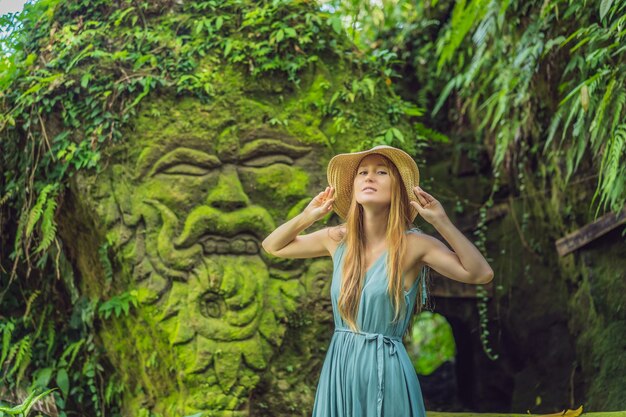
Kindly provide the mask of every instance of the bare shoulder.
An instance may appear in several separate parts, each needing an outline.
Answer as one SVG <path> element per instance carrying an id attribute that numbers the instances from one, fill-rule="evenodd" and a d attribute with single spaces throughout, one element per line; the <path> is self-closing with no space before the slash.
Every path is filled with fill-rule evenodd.
<path id="1" fill-rule="evenodd" d="M 336 225 L 338 226 L 333 226 L 326 228 L 327 232 L 327 238 L 326 245 L 331 256 L 334 257 L 334 253 L 340 243 L 344 239 L 346 232 L 346 227 L 343 225 Z"/>
<path id="2" fill-rule="evenodd" d="M 417 254 L 422 255 L 426 252 L 428 248 L 441 242 L 436 238 L 421 231 L 415 233 L 409 233 L 408 236 L 409 241 L 414 248 L 417 249 Z"/>
<path id="3" fill-rule="evenodd" d="M 443 257 L 447 257 L 453 255 L 458 259 L 454 253 L 448 246 L 439 239 L 433 236 L 423 233 L 411 233 L 410 241 L 411 255 L 415 263 L 422 265 L 427 265 L 431 266 Z"/>
<path id="4" fill-rule="evenodd" d="M 413 267 L 414 268 L 419 271 L 424 264 L 423 259 L 430 249 L 435 244 L 440 243 L 438 239 L 423 232 L 418 230 L 419 231 L 407 234 L 407 251 Z"/>

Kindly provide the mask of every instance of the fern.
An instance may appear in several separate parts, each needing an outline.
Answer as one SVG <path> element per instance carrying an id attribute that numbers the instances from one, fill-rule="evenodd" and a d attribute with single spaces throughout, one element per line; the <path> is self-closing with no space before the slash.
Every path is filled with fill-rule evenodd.
<path id="1" fill-rule="evenodd" d="M 47 184 L 42 190 L 39 195 L 35 204 L 30 211 L 28 216 L 28 220 L 25 233 L 27 238 L 31 235 L 35 225 L 38 221 L 43 213 L 43 207 L 46 202 L 48 198 L 48 194 L 53 192 L 56 188 L 56 184 Z"/>
<path id="2" fill-rule="evenodd" d="M 490 8 L 488 4 L 495 0 L 469 0 L 470 4 L 466 6 L 466 0 L 461 0 L 456 2 L 453 9 L 451 22 L 445 37 L 439 47 L 439 58 L 437 66 L 438 71 L 452 58 L 466 36 L 476 22 L 483 18 L 483 17 Z"/>
<path id="3" fill-rule="evenodd" d="M 0 406 L 0 416 L 6 414 L 10 416 L 22 416 L 27 417 L 33 405 L 43 397 L 47 395 L 58 388 L 52 388 L 40 393 L 36 395 L 37 389 L 33 390 L 23 401 L 23 403 L 11 408 L 3 406 Z"/>
<path id="4" fill-rule="evenodd" d="M 2 327 L 2 334 L 3 332 L 2 341 L 2 353 L 0 359 L 0 368 L 2 370 L 3 364 L 9 353 L 10 345 L 12 334 L 15 328 L 15 324 L 11 321 L 7 321 L 9 322 L 4 323 Z"/>
<path id="5" fill-rule="evenodd" d="M 57 204 L 56 199 L 48 199 L 44 213 L 41 225 L 42 239 L 40 244 L 37 248 L 35 252 L 39 252 L 43 251 L 48 248 L 52 241 L 56 235 L 56 225 L 54 221 L 54 214 Z"/>
<path id="6" fill-rule="evenodd" d="M 450 141 L 449 137 L 439 132 L 429 128 L 422 123 L 418 122 L 413 125 L 416 135 L 417 140 L 429 140 L 435 142 L 449 143 Z"/>
<path id="7" fill-rule="evenodd" d="M 25 210 L 20 213 L 20 218 L 18 222 L 16 236 L 14 243 L 14 252 L 10 255 L 11 259 L 19 259 L 22 254 L 22 234 L 24 226 L 26 223 L 27 213 Z"/>
<path id="8" fill-rule="evenodd" d="M 67 366 L 69 369 L 72 365 L 77 355 L 80 351 L 80 349 L 85 342 L 85 340 L 81 339 L 69 345 L 64 351 L 60 358 L 60 363 L 65 364 L 66 362 L 66 358 L 69 354 L 71 356 L 69 362 L 67 362 Z"/>
<path id="9" fill-rule="evenodd" d="M 599 161 L 597 192 L 601 194 L 600 204 L 619 209 L 626 199 L 624 170 L 616 161 L 623 161 L 622 128 L 617 128 L 623 120 L 626 104 L 624 56 L 626 51 L 624 41 L 626 18 L 626 3 L 603 0 L 600 5 L 601 24 L 581 3 L 570 1 L 563 7 L 544 2 L 540 9 L 533 3 L 514 2 L 506 22 L 503 12 L 509 8 L 509 2 L 504 3 L 499 12 L 493 3 L 467 0 L 455 3 L 449 27 L 441 34 L 437 44 L 439 56 L 437 71 L 455 55 L 460 68 L 450 68 L 451 76 L 440 93 L 432 113 L 436 114 L 454 90 L 466 101 L 457 109 L 477 131 L 488 129 L 495 138 L 492 164 L 495 172 L 500 164 L 504 163 L 519 144 L 519 136 L 525 140 L 529 132 L 538 132 L 537 125 L 531 125 L 539 113 L 532 89 L 537 87 L 534 81 L 547 82 L 535 75 L 540 66 L 549 68 L 551 77 L 559 84 L 555 92 L 556 108 L 548 116 L 545 140 L 540 144 L 546 157 L 549 149 L 558 154 L 565 150 L 563 178 L 565 185 L 586 157 Z M 472 27 L 476 28 L 472 37 L 475 51 L 460 46 Z M 473 52 L 472 59 L 464 65 L 465 56 Z M 485 11 L 478 12 L 474 7 L 481 4 Z M 519 16 L 528 16 L 521 26 Z M 565 58 L 563 64 L 551 60 Z"/>
<path id="10" fill-rule="evenodd" d="M 622 111 L 626 102 L 626 91 L 622 88 L 623 82 L 621 82 L 616 97 L 612 106 L 614 114 L 611 123 L 610 128 L 613 132 L 617 131 L 619 125 L 623 118 Z"/>
<path id="11" fill-rule="evenodd" d="M 593 200 L 597 199 L 599 191 L 603 191 L 596 213 L 596 217 L 600 206 L 605 206 L 610 200 L 609 196 L 614 198 L 618 196 L 618 191 L 622 191 L 624 187 L 624 179 L 626 175 L 623 165 L 619 162 L 626 160 L 626 124 L 621 124 L 615 130 L 604 152 L 600 168 L 600 186 L 594 195 Z M 611 208 L 617 212 L 621 207 L 616 206 Z M 617 195 L 610 195 L 615 192 Z"/>
<path id="12" fill-rule="evenodd" d="M 443 105 L 445 101 L 451 92 L 453 88 L 457 88 L 461 85 L 463 78 L 460 74 L 457 76 L 452 78 L 446 85 L 443 89 L 431 114 L 432 116 L 436 115 Z"/>
<path id="13" fill-rule="evenodd" d="M 547 150 L 552 142 L 553 139 L 560 124 L 562 117 L 562 112 L 559 111 L 553 116 L 549 126 L 547 138 L 542 151 L 545 156 Z"/>
<path id="14" fill-rule="evenodd" d="M 7 355 L 5 364 L 4 368 L 8 369 L 12 362 L 20 346 L 21 345 L 17 343 L 13 345 L 11 345 Z M 2 377 L 7 377 L 7 379 L 10 375 L 10 373 L 9 372 L 5 372 Z"/>
<path id="15" fill-rule="evenodd" d="M 8 190 L 7 193 L 0 198 L 0 207 L 4 205 L 14 194 L 14 191 L 12 190 Z"/>
<path id="16" fill-rule="evenodd" d="M 35 290 L 30 294 L 28 299 L 26 303 L 26 307 L 25 312 L 23 316 L 23 319 L 27 319 L 30 313 L 31 308 L 32 304 L 37 297 L 38 297 L 41 292 L 40 290 Z"/>
<path id="17" fill-rule="evenodd" d="M 116 317 L 120 317 L 122 313 L 128 316 L 130 307 L 132 304 L 136 308 L 138 305 L 137 290 L 129 290 L 131 291 L 126 291 L 107 300 L 101 303 L 98 309 L 99 316 L 108 319 L 113 311 Z"/>
<path id="18" fill-rule="evenodd" d="M 592 144 L 595 144 L 597 139 L 600 135 L 600 132 L 604 133 L 606 130 L 606 126 L 604 123 L 604 119 L 606 115 L 613 97 L 613 93 L 616 82 L 616 78 L 612 77 L 609 82 L 599 106 L 595 117 L 591 123 L 590 128 L 591 136 L 591 140 Z"/>
<path id="19" fill-rule="evenodd" d="M 23 362 L 30 362 L 31 356 L 31 337 L 29 333 L 19 342 L 15 346 L 15 350 L 12 349 L 12 351 L 9 355 L 9 358 L 14 355 L 15 360 L 11 369 L 7 374 L 7 378 L 14 374 L 17 369 L 21 366 Z"/>
<path id="20" fill-rule="evenodd" d="M 32 344 L 29 336 L 28 341 L 23 343 L 23 347 L 20 350 L 18 355 L 19 367 L 18 373 L 17 373 L 15 385 L 19 386 L 21 381 L 28 366 L 31 362 L 32 356 Z"/>

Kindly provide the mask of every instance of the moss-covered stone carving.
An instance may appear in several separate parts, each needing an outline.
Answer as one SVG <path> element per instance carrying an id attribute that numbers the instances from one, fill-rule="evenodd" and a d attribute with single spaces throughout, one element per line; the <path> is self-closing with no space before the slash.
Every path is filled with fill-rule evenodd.
<path id="1" fill-rule="evenodd" d="M 69 221 L 95 228 L 94 238 L 107 241 L 115 273 L 110 283 L 98 271 L 80 267 L 91 262 L 76 261 L 83 277 L 82 291 L 92 297 L 108 298 L 123 291 L 135 294 L 140 304 L 128 316 L 107 320 L 99 334 L 113 364 L 126 386 L 124 410 L 130 415 L 184 415 L 207 410 L 209 415 L 276 415 L 277 409 L 286 412 L 297 403 L 304 407 L 312 401 L 324 345 L 331 329 L 328 283 L 332 273 L 332 259 L 308 260 L 274 258 L 263 251 L 259 242 L 285 220 L 299 213 L 315 194 L 326 185 L 325 167 L 332 152 L 321 119 L 313 119 L 302 104 L 314 96 L 319 85 L 320 74 L 312 76 L 307 88 L 280 101 L 271 84 L 227 94 L 208 104 L 194 98 L 155 96 L 147 101 L 124 142 L 107 150 L 107 166 L 97 175 L 78 174 L 73 186 L 75 213 L 67 213 Z M 71 236 L 71 227 L 62 227 L 65 239 L 78 258 L 90 257 Z M 303 348 L 284 342 L 287 331 L 292 339 L 309 344 Z M 344 149 L 363 137 L 348 136 L 343 143 Z M 293 373 L 293 368 L 304 364 L 302 357 L 312 366 Z M 256 88 L 267 89 L 266 100 L 260 99 Z M 272 398 L 279 390 L 286 395 L 281 399 Z M 383 116 L 368 115 L 369 122 Z M 242 80 L 233 72 L 234 84 Z"/>
<path id="2" fill-rule="evenodd" d="M 84 415 L 115 415 L 119 407 L 124 416 L 185 416 L 197 414 L 229 416 L 292 415 L 310 411 L 319 370 L 332 330 L 328 285 L 332 271 L 332 259 L 277 259 L 261 251 L 259 242 L 280 224 L 300 212 L 326 184 L 325 166 L 331 155 L 384 143 L 412 150 L 408 115 L 417 115 L 417 108 L 393 93 L 387 62 L 360 56 L 337 20 L 314 2 L 259 2 L 231 0 L 188 2 L 54 2 L 37 2 L 14 45 L 20 53 L 2 78 L 4 102 L 0 126 L 6 145 L 2 159 L 6 172 L 17 173 L 4 189 L 2 218 L 19 219 L 19 226 L 9 225 L 5 248 L 15 248 L 24 265 L 8 270 L 28 277 L 28 288 L 11 289 L 24 295 L 5 305 L 23 315 L 14 343 L 32 343 L 32 364 L 22 379 L 7 381 L 14 386 L 43 371 L 42 385 L 53 384 L 60 372 L 68 382 L 56 399 L 60 411 Z M 29 308 L 40 292 L 47 295 L 38 309 Z M 52 360 L 74 351 L 73 363 Z M 26 372 L 29 362 L 25 360 L 13 368 Z M 46 322 L 46 333 L 35 324 Z M 338 222 L 331 214 L 325 224 Z"/>

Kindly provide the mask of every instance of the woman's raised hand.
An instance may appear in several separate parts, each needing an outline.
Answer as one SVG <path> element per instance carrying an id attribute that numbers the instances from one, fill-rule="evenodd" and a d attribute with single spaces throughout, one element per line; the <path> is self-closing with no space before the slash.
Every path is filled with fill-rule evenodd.
<path id="1" fill-rule="evenodd" d="M 431 195 L 418 186 L 414 186 L 413 190 L 419 202 L 410 201 L 410 204 L 417 209 L 419 215 L 431 224 L 434 224 L 447 218 L 445 211 L 440 202 Z"/>
<path id="2" fill-rule="evenodd" d="M 332 205 L 335 199 L 334 194 L 335 189 L 329 185 L 325 190 L 321 192 L 315 197 L 312 200 L 308 205 L 303 211 L 304 215 L 315 221 L 319 220 L 332 210 Z"/>

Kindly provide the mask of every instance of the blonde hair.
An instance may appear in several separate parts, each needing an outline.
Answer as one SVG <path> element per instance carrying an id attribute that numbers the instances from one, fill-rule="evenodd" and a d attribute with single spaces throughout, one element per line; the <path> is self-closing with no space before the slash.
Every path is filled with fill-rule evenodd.
<path id="1" fill-rule="evenodd" d="M 405 254 L 406 244 L 405 231 L 412 225 L 409 199 L 397 168 L 387 157 L 381 155 L 389 171 L 391 182 L 391 197 L 387 227 L 386 239 L 387 243 L 387 275 L 389 279 L 387 290 L 395 312 L 392 324 L 406 317 L 406 308 L 402 273 L 401 254 Z M 345 244 L 345 250 L 342 273 L 343 278 L 338 299 L 339 314 L 352 330 L 356 332 L 360 331 L 356 322 L 358 309 L 365 278 L 366 266 L 364 241 L 360 237 L 364 235 L 363 212 L 362 206 L 356 202 L 354 191 L 352 194 L 350 206 L 345 222 L 346 232 L 342 239 Z M 418 303 L 416 303 L 415 313 L 418 311 Z"/>

